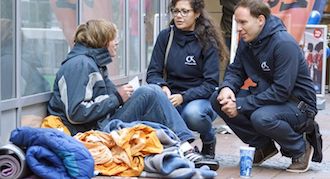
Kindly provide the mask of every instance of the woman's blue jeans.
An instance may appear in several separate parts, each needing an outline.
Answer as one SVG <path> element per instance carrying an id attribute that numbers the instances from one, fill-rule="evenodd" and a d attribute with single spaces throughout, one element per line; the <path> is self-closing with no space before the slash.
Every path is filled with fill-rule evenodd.
<path id="1" fill-rule="evenodd" d="M 178 106 L 177 108 L 188 127 L 191 130 L 198 132 L 203 143 L 209 143 L 214 141 L 215 139 L 215 131 L 212 126 L 212 122 L 214 121 L 217 116 L 217 114 L 213 110 L 209 100 L 207 99 L 198 99 L 190 102 L 181 106 Z"/>
<path id="2" fill-rule="evenodd" d="M 181 141 L 190 141 L 194 140 L 194 136 L 187 126 L 182 118 L 178 112 L 158 85 L 149 84 L 140 87 L 134 92 L 129 100 L 120 108 L 116 111 L 114 115 L 107 120 L 115 119 L 119 119 L 125 122 L 129 122 L 141 120 L 142 121 L 150 121 L 162 124 L 166 126 L 174 132 L 178 136 Z M 106 126 L 106 120 L 100 124 Z"/>

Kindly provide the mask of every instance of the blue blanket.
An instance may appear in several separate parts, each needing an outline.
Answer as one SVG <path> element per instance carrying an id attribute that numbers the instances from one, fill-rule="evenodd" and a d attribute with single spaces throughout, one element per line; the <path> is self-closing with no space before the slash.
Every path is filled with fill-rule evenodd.
<path id="1" fill-rule="evenodd" d="M 64 133 L 55 129 L 22 127 L 14 130 L 11 133 L 10 141 L 18 146 L 26 148 L 26 161 L 31 170 L 36 175 L 42 178 L 56 179 L 61 178 L 92 178 L 94 175 L 94 161 L 91 155 L 84 145 L 72 137 L 67 135 Z"/>

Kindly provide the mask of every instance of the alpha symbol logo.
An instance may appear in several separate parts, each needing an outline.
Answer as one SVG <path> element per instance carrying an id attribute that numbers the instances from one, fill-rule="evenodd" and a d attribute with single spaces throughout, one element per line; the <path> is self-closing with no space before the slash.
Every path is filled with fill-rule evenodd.
<path id="1" fill-rule="evenodd" d="M 185 60 L 185 64 L 188 65 L 195 65 L 193 66 L 197 65 L 196 60 L 195 62 L 194 56 L 187 56 Z"/>

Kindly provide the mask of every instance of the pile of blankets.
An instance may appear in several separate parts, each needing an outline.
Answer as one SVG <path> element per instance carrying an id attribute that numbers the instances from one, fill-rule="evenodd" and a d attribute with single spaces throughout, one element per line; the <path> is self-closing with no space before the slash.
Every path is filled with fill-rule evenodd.
<path id="1" fill-rule="evenodd" d="M 113 119 L 107 126 L 99 131 L 93 130 L 82 133 L 79 133 L 72 137 L 59 130 L 50 128 L 39 128 L 21 127 L 12 131 L 10 139 L 12 143 L 0 148 L 0 178 L 22 178 L 32 174 L 42 178 L 91 178 L 96 175 L 117 176 L 136 176 L 158 178 L 213 178 L 218 174 L 211 170 L 206 166 L 199 168 L 195 168 L 193 163 L 183 158 L 180 154 L 179 150 L 180 140 L 170 129 L 161 124 L 145 121 L 139 121 L 128 123 L 123 122 L 117 119 Z M 33 172 L 29 173 L 29 169 Z"/>

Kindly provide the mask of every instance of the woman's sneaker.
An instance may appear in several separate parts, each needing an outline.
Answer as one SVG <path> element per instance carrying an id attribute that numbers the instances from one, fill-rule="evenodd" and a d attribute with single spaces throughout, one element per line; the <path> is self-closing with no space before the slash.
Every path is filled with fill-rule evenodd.
<path id="1" fill-rule="evenodd" d="M 201 167 L 206 165 L 207 166 L 212 170 L 215 171 L 219 169 L 219 162 L 217 160 L 211 159 L 204 159 L 206 158 L 202 159 L 201 161 L 195 162 L 195 168 L 201 168 Z"/>
<path id="2" fill-rule="evenodd" d="M 179 149 L 182 156 L 195 164 L 195 168 L 199 168 L 205 165 L 209 167 L 210 169 L 215 171 L 216 170 L 219 168 L 219 162 L 215 160 L 209 159 L 204 158 L 198 151 L 195 151 L 193 147 L 187 142 L 181 144 L 180 149 Z"/>
<path id="3" fill-rule="evenodd" d="M 192 162 L 194 162 L 194 163 L 203 159 L 203 156 L 199 154 L 199 152 L 194 149 L 190 144 L 191 143 L 185 142 L 181 144 L 179 148 L 180 155 L 185 158 Z"/>

